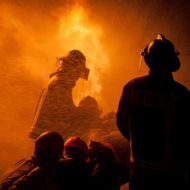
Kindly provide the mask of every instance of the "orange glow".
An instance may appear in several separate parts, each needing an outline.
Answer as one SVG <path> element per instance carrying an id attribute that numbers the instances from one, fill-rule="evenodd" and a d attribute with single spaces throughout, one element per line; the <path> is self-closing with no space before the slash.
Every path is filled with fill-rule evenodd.
<path id="1" fill-rule="evenodd" d="M 0 5 L 1 10 L 0 17 L 0 29 L 1 33 L 0 40 L 0 54 L 3 63 L 1 67 L 1 76 L 5 75 L 6 80 L 3 79 L 1 84 L 6 90 L 2 92 L 0 102 L 2 99 L 1 122 L 2 126 L 0 130 L 0 134 L 1 140 L 0 145 L 9 147 L 8 153 L 6 150 L 0 152 L 2 160 L 0 167 L 3 171 L 8 168 L 18 160 L 24 157 L 32 154 L 33 148 L 33 141 L 29 140 L 28 136 L 38 98 L 43 87 L 49 78 L 49 74 L 55 71 L 56 64 L 56 57 L 62 56 L 70 50 L 75 49 L 81 50 L 86 56 L 87 60 L 86 64 L 90 71 L 88 82 L 83 79 L 79 79 L 73 94 L 74 102 L 77 104 L 84 96 L 91 95 L 100 101 L 102 86 L 99 79 L 102 73 L 105 72 L 109 65 L 108 57 L 105 53 L 101 43 L 102 29 L 89 21 L 88 16 L 82 7 L 76 6 L 69 8 L 66 12 L 62 12 L 57 15 L 57 9 L 50 10 L 51 17 L 56 18 L 53 20 L 48 20 L 42 25 L 43 14 L 30 9 L 26 10 L 22 10 L 15 5 L 5 3 Z"/>
<path id="2" fill-rule="evenodd" d="M 102 34 L 101 28 L 93 26 L 89 21 L 87 15 L 82 7 L 76 6 L 69 12 L 69 14 L 65 16 L 60 19 L 60 27 L 58 36 L 60 43 L 61 41 L 61 46 L 66 52 L 72 49 L 78 49 L 82 51 L 86 55 L 87 61 L 86 63 L 90 70 L 88 82 L 80 79 L 77 84 L 76 88 L 74 90 L 74 100 L 76 104 L 78 103 L 81 98 L 85 96 L 90 95 L 96 98 L 96 99 L 100 99 L 101 90 L 102 88 L 101 84 L 99 80 L 101 73 L 107 69 L 109 65 L 109 61 L 107 56 L 104 52 L 100 39 Z"/>
<path id="3" fill-rule="evenodd" d="M 0 119 L 1 123 L 0 132 L 0 175 L 14 164 L 18 160 L 31 154 L 33 150 L 33 142 L 28 137 L 34 114 L 37 102 L 43 87 L 49 78 L 49 74 L 55 71 L 56 67 L 56 57 L 61 57 L 70 50 L 76 48 L 81 50 L 86 56 L 87 60 L 86 64 L 90 71 L 88 81 L 79 78 L 73 93 L 74 103 L 77 105 L 80 100 L 85 96 L 90 95 L 97 99 L 98 103 L 105 113 L 112 110 L 116 111 L 123 87 L 127 82 L 135 77 L 144 75 L 148 72 L 144 62 L 138 70 L 140 53 L 148 43 L 154 39 L 158 33 L 162 33 L 175 44 L 177 49 L 180 51 L 181 69 L 174 74 L 175 79 L 190 88 L 189 67 L 190 57 L 182 55 L 189 52 L 189 37 L 188 24 L 189 18 L 184 15 L 188 12 L 186 4 L 180 3 L 173 3 L 166 5 L 167 1 L 150 1 L 145 4 L 137 1 L 117 1 L 105 0 L 101 1 L 89 0 L 74 0 L 70 1 L 58 0 L 43 0 L 39 1 L 31 0 L 2 0 L 0 3 L 0 55 L 1 59 L 0 66 Z M 90 138 L 97 136 L 97 131 L 91 131 Z M 158 14 L 162 9 L 164 14 Z"/>

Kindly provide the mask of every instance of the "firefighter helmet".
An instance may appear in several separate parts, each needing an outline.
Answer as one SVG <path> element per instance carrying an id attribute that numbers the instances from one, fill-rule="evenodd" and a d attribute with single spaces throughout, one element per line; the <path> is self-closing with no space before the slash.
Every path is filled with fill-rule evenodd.
<path id="1" fill-rule="evenodd" d="M 64 153 L 68 147 L 72 147 L 77 149 L 81 151 L 84 156 L 86 160 L 88 160 L 89 154 L 88 147 L 86 143 L 79 137 L 72 137 L 68 138 L 66 142 L 64 144 Z"/>
<path id="2" fill-rule="evenodd" d="M 50 131 L 48 131 L 43 133 L 36 139 L 35 144 L 35 152 L 38 152 L 39 148 L 40 149 L 50 152 L 49 153 L 58 157 L 60 157 L 62 156 L 63 148 L 64 141 L 60 134 L 59 134 L 56 132 Z"/>
<path id="3" fill-rule="evenodd" d="M 174 45 L 161 34 L 159 34 L 156 39 L 152 41 L 149 45 L 145 47 L 144 52 L 142 52 L 142 54 L 146 63 L 150 69 L 165 70 L 170 71 L 168 72 L 173 72 L 178 70 L 180 66 L 180 62 L 178 58 L 179 52 L 176 52 L 175 49 Z"/>
<path id="4" fill-rule="evenodd" d="M 85 56 L 81 51 L 77 50 L 71 50 L 67 55 L 63 57 L 59 57 L 57 58 L 57 62 L 58 70 L 61 70 L 65 65 L 66 63 L 66 65 L 70 64 L 71 66 L 76 67 L 81 70 L 81 74 L 80 77 L 86 79 L 87 81 L 89 73 L 89 69 L 86 66 L 86 58 Z"/>

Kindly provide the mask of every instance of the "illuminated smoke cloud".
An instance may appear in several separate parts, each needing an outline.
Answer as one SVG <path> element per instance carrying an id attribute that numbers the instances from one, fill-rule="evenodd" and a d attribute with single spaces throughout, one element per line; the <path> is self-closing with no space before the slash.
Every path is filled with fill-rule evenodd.
<path id="1" fill-rule="evenodd" d="M 79 6 L 74 6 L 67 15 L 63 16 L 60 20 L 60 28 L 58 38 L 61 43 L 62 50 L 68 51 L 72 49 L 79 49 L 85 54 L 87 59 L 86 63 L 90 70 L 89 78 L 88 82 L 81 80 L 78 83 L 74 92 L 74 98 L 76 103 L 78 103 L 82 97 L 90 95 L 99 99 L 101 94 L 102 87 L 99 78 L 102 73 L 105 72 L 108 67 L 109 63 L 108 57 L 104 52 L 100 39 L 102 34 L 102 30 L 98 27 L 89 22 L 88 17 L 83 8 Z"/>

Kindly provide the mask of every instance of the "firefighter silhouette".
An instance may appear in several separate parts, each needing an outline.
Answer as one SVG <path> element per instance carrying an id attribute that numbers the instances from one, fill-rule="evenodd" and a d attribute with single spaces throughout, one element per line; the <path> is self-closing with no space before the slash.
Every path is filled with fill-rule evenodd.
<path id="1" fill-rule="evenodd" d="M 102 120 L 100 116 L 100 115 L 102 112 L 102 111 L 99 107 L 98 103 L 95 98 L 94 98 L 90 96 L 86 96 L 80 101 L 78 106 L 76 110 L 76 115 L 71 122 L 71 124 L 72 128 L 68 129 L 68 132 L 74 136 L 80 136 L 87 144 L 89 140 L 89 138 L 91 138 L 91 134 L 99 131 L 100 128 L 102 128 Z M 70 133 L 69 131 L 70 129 Z"/>
<path id="2" fill-rule="evenodd" d="M 69 122 L 75 117 L 76 107 L 73 102 L 72 95 L 72 90 L 80 76 L 81 78 L 88 79 L 89 69 L 85 67 L 86 60 L 85 56 L 78 50 L 71 50 L 67 56 L 58 58 L 57 61 L 57 71 L 51 74 L 49 81 L 47 85 L 43 90 L 41 94 L 34 118 L 31 131 L 29 136 L 32 138 L 36 138 L 42 133 L 49 130 L 52 130 L 60 132 L 60 129 L 64 127 L 65 128 L 69 126 Z"/>
<path id="3" fill-rule="evenodd" d="M 43 90 L 40 97 L 35 114 L 32 127 L 30 134 L 30 138 L 36 138 L 42 133 L 46 131 L 52 130 L 58 132 L 65 139 L 71 136 L 80 136 L 85 142 L 89 142 L 91 138 L 95 140 L 104 142 L 108 141 L 116 150 L 117 154 L 119 154 L 119 164 L 122 169 L 122 185 L 128 181 L 128 159 L 125 159 L 129 157 L 128 155 L 128 141 L 122 137 L 120 133 L 116 132 L 117 131 L 116 123 L 115 119 L 116 119 L 114 112 L 107 113 L 102 119 L 101 117 L 102 111 L 99 106 L 95 98 L 88 96 L 83 98 L 80 102 L 78 108 L 74 105 L 72 97 L 72 90 L 80 76 L 81 78 L 88 79 L 89 69 L 85 65 L 85 57 L 80 51 L 76 50 L 71 50 L 68 55 L 64 57 L 58 58 L 57 67 L 57 71 L 51 74 L 47 86 Z"/>
<path id="4" fill-rule="evenodd" d="M 132 170 L 129 185 L 131 190 L 146 189 L 182 189 L 185 182 L 185 174 L 189 169 L 189 146 L 190 144 L 188 132 L 189 120 L 190 93 L 188 89 L 174 80 L 172 74 L 180 68 L 180 62 L 178 56 L 179 53 L 175 51 L 174 45 L 162 35 L 158 35 L 156 39 L 147 46 L 142 54 L 146 63 L 150 69 L 149 74 L 146 76 L 136 78 L 130 81 L 125 85 L 120 101 L 117 114 L 117 124 L 120 131 L 130 142 L 130 159 L 132 166 Z"/>

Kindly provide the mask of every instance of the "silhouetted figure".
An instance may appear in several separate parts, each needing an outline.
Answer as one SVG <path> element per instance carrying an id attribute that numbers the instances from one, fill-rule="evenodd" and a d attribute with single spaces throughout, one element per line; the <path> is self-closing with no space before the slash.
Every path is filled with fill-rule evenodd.
<path id="1" fill-rule="evenodd" d="M 72 94 L 72 90 L 75 85 L 77 80 L 81 77 L 87 80 L 89 71 L 85 66 L 86 59 L 84 55 L 78 50 L 71 50 L 67 56 L 59 58 L 57 63 L 58 67 L 56 72 L 50 75 L 50 79 L 46 87 L 43 89 L 36 111 L 30 136 L 31 138 L 35 138 L 43 132 L 48 130 L 52 130 L 60 132 L 63 127 L 69 127 L 69 122 L 75 117 L 76 107 L 73 103 Z"/>
<path id="2" fill-rule="evenodd" d="M 129 178 L 129 143 L 119 132 L 116 123 L 116 113 L 112 111 L 105 114 L 103 118 L 100 117 L 102 111 L 100 108 L 96 99 L 90 96 L 87 96 L 80 101 L 77 112 L 76 117 L 73 121 L 72 124 L 73 127 L 70 130 L 76 129 L 72 133 L 81 137 L 88 143 L 90 139 L 91 140 L 98 142 L 105 142 L 111 145 L 114 149 L 118 157 L 118 163 L 121 173 L 121 184 L 124 184 L 128 182 Z"/>
<path id="3" fill-rule="evenodd" d="M 91 189 L 90 186 L 90 174 L 88 166 L 89 155 L 88 148 L 85 142 L 79 137 L 72 137 L 68 138 L 64 145 L 64 158 L 60 163 L 57 169 L 56 168 L 55 177 L 56 183 L 61 190 L 67 189 L 72 190 L 81 189 L 86 190 Z"/>
<path id="4" fill-rule="evenodd" d="M 117 114 L 117 120 L 118 128 L 125 137 L 130 140 L 130 158 L 133 168 L 130 183 L 130 190 L 137 189 L 184 189 L 185 179 L 187 172 L 189 172 L 189 147 L 190 147 L 188 131 L 189 125 L 189 121 L 190 93 L 188 89 L 174 80 L 171 73 L 178 70 L 180 66 L 180 62 L 177 56 L 179 54 L 175 50 L 173 44 L 162 35 L 158 35 L 158 37 L 147 46 L 142 54 L 146 63 L 150 69 L 149 75 L 134 79 L 126 84 L 121 97 Z"/>
<path id="5" fill-rule="evenodd" d="M 111 145 L 94 141 L 91 141 L 89 147 L 90 156 L 90 160 L 89 165 L 91 169 L 91 189 L 94 190 L 119 190 L 120 188 L 121 182 L 121 178 L 120 174 L 119 165 L 116 154 L 111 146 Z"/>
<path id="6" fill-rule="evenodd" d="M 98 103 L 95 98 L 91 97 L 92 96 L 88 96 L 84 98 L 79 102 L 78 110 L 80 115 L 78 116 L 82 118 L 80 119 L 87 119 L 89 116 L 89 118 L 94 120 L 98 120 L 102 111 L 99 107 Z"/>
<path id="7" fill-rule="evenodd" d="M 5 174 L 1 181 L 0 185 L 0 189 L 3 190 L 8 190 L 6 189 L 13 190 L 49 190 L 49 189 L 53 190 L 57 190 L 57 187 L 54 182 L 54 172 L 59 163 L 60 158 L 62 158 L 63 144 L 63 139 L 58 133 L 49 131 L 42 134 L 36 139 L 35 144 L 35 149 L 34 153 L 31 158 L 31 159 L 28 160 L 24 159 L 17 163 L 17 165 L 12 169 Z"/>
<path id="8" fill-rule="evenodd" d="M 121 134 L 118 130 L 115 130 L 108 133 L 99 139 L 99 142 L 105 142 L 111 145 L 113 148 L 117 156 L 118 164 L 120 172 L 121 178 L 120 183 L 121 181 L 121 185 L 126 184 L 129 180 L 129 175 L 130 161 L 129 163 L 130 157 L 130 150 L 129 141 L 124 137 Z"/>
<path id="9" fill-rule="evenodd" d="M 90 96 L 88 96 L 84 98 L 79 102 L 79 106 L 77 107 L 76 116 L 71 122 L 71 126 L 73 126 L 68 130 L 70 130 L 73 136 L 79 136 L 86 142 L 88 142 L 89 139 L 92 134 L 97 132 L 101 129 L 103 129 L 102 123 L 102 119 L 100 117 L 100 113 L 101 115 L 102 111 L 99 107 L 97 102 L 96 99 Z"/>
<path id="10" fill-rule="evenodd" d="M 88 161 L 89 157 L 89 153 L 87 145 L 80 137 L 72 137 L 68 138 L 64 145 L 64 157 L 67 158 L 72 158 L 86 163 Z"/>

